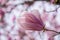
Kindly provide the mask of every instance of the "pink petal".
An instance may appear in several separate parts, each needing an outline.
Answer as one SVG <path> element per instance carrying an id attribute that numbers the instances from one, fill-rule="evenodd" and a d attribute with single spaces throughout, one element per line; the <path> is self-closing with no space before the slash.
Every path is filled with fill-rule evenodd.
<path id="1" fill-rule="evenodd" d="M 53 39 L 55 38 L 51 37 L 47 40 L 55 40 Z"/>
<path id="2" fill-rule="evenodd" d="M 48 36 L 48 40 L 54 40 L 54 37 L 58 34 L 52 31 L 46 31 L 46 32 Z"/>

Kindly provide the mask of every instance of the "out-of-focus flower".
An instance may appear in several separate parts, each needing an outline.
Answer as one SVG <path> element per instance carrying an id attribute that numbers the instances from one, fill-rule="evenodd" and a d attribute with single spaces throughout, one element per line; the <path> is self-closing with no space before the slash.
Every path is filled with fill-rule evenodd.
<path id="1" fill-rule="evenodd" d="M 4 5 L 8 0 L 0 0 L 0 5 Z"/>
<path id="2" fill-rule="evenodd" d="M 4 14 L 5 16 L 4 10 L 3 12 L 0 8 L 0 22 L 3 22 Z"/>
<path id="3" fill-rule="evenodd" d="M 25 12 L 18 20 L 19 26 L 20 24 L 22 29 L 23 28 L 27 30 L 29 30 L 40 31 L 44 28 L 44 24 L 42 20 L 38 11 L 36 10 L 35 10 L 31 12 Z"/>
<path id="4" fill-rule="evenodd" d="M 54 35 L 57 33 L 50 31 L 46 31 L 48 38 L 47 36 L 48 40 L 54 40 Z"/>
<path id="5" fill-rule="evenodd" d="M 53 3 L 54 3 L 55 0 L 50 0 L 52 4 Z"/>

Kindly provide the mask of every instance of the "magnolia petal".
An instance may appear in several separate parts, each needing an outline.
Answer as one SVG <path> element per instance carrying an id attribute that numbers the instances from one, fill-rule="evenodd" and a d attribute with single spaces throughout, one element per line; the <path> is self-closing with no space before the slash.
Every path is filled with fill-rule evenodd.
<path id="1" fill-rule="evenodd" d="M 39 24 L 27 23 L 21 23 L 21 25 L 22 25 L 24 29 L 31 30 L 38 30 L 39 31 L 43 29 L 42 25 L 41 28 Z M 23 26 L 23 24 L 24 24 L 24 25 Z"/>
<path id="2" fill-rule="evenodd" d="M 43 24 L 42 20 L 37 19 L 34 15 L 30 14 L 26 14 L 25 18 L 26 16 L 26 20 L 28 20 L 34 23 L 37 23 L 41 25 Z"/>
<path id="3" fill-rule="evenodd" d="M 51 37 L 47 40 L 54 40 L 54 37 Z"/>
<path id="4" fill-rule="evenodd" d="M 38 10 L 34 10 L 33 9 L 32 14 L 38 18 L 36 19 L 39 19 L 40 21 L 41 16 Z"/>
<path id="5" fill-rule="evenodd" d="M 48 38 L 48 40 L 54 40 L 54 37 L 58 34 L 52 31 L 46 31 Z"/>

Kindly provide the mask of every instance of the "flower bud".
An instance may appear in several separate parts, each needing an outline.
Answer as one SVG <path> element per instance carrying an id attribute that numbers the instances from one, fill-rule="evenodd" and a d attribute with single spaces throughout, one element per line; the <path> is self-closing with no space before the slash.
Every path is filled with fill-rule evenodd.
<path id="1" fill-rule="evenodd" d="M 39 31 L 43 30 L 44 26 L 44 24 L 40 16 L 39 12 L 35 10 L 36 11 L 29 12 L 25 12 L 24 15 L 23 15 L 20 17 L 18 23 L 19 21 L 19 26 L 20 24 L 22 29 L 23 28 L 27 30 L 30 30 Z"/>

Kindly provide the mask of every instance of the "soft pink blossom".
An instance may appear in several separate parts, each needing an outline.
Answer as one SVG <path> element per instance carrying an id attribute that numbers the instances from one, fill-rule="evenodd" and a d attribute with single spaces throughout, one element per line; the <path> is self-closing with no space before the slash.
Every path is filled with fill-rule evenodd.
<path id="1" fill-rule="evenodd" d="M 20 17 L 18 22 L 21 24 L 18 24 L 22 26 L 21 27 L 27 30 L 33 30 L 40 31 L 44 28 L 44 24 L 40 16 L 39 12 L 35 10 L 35 11 L 30 12 L 26 12 L 23 16 Z"/>

